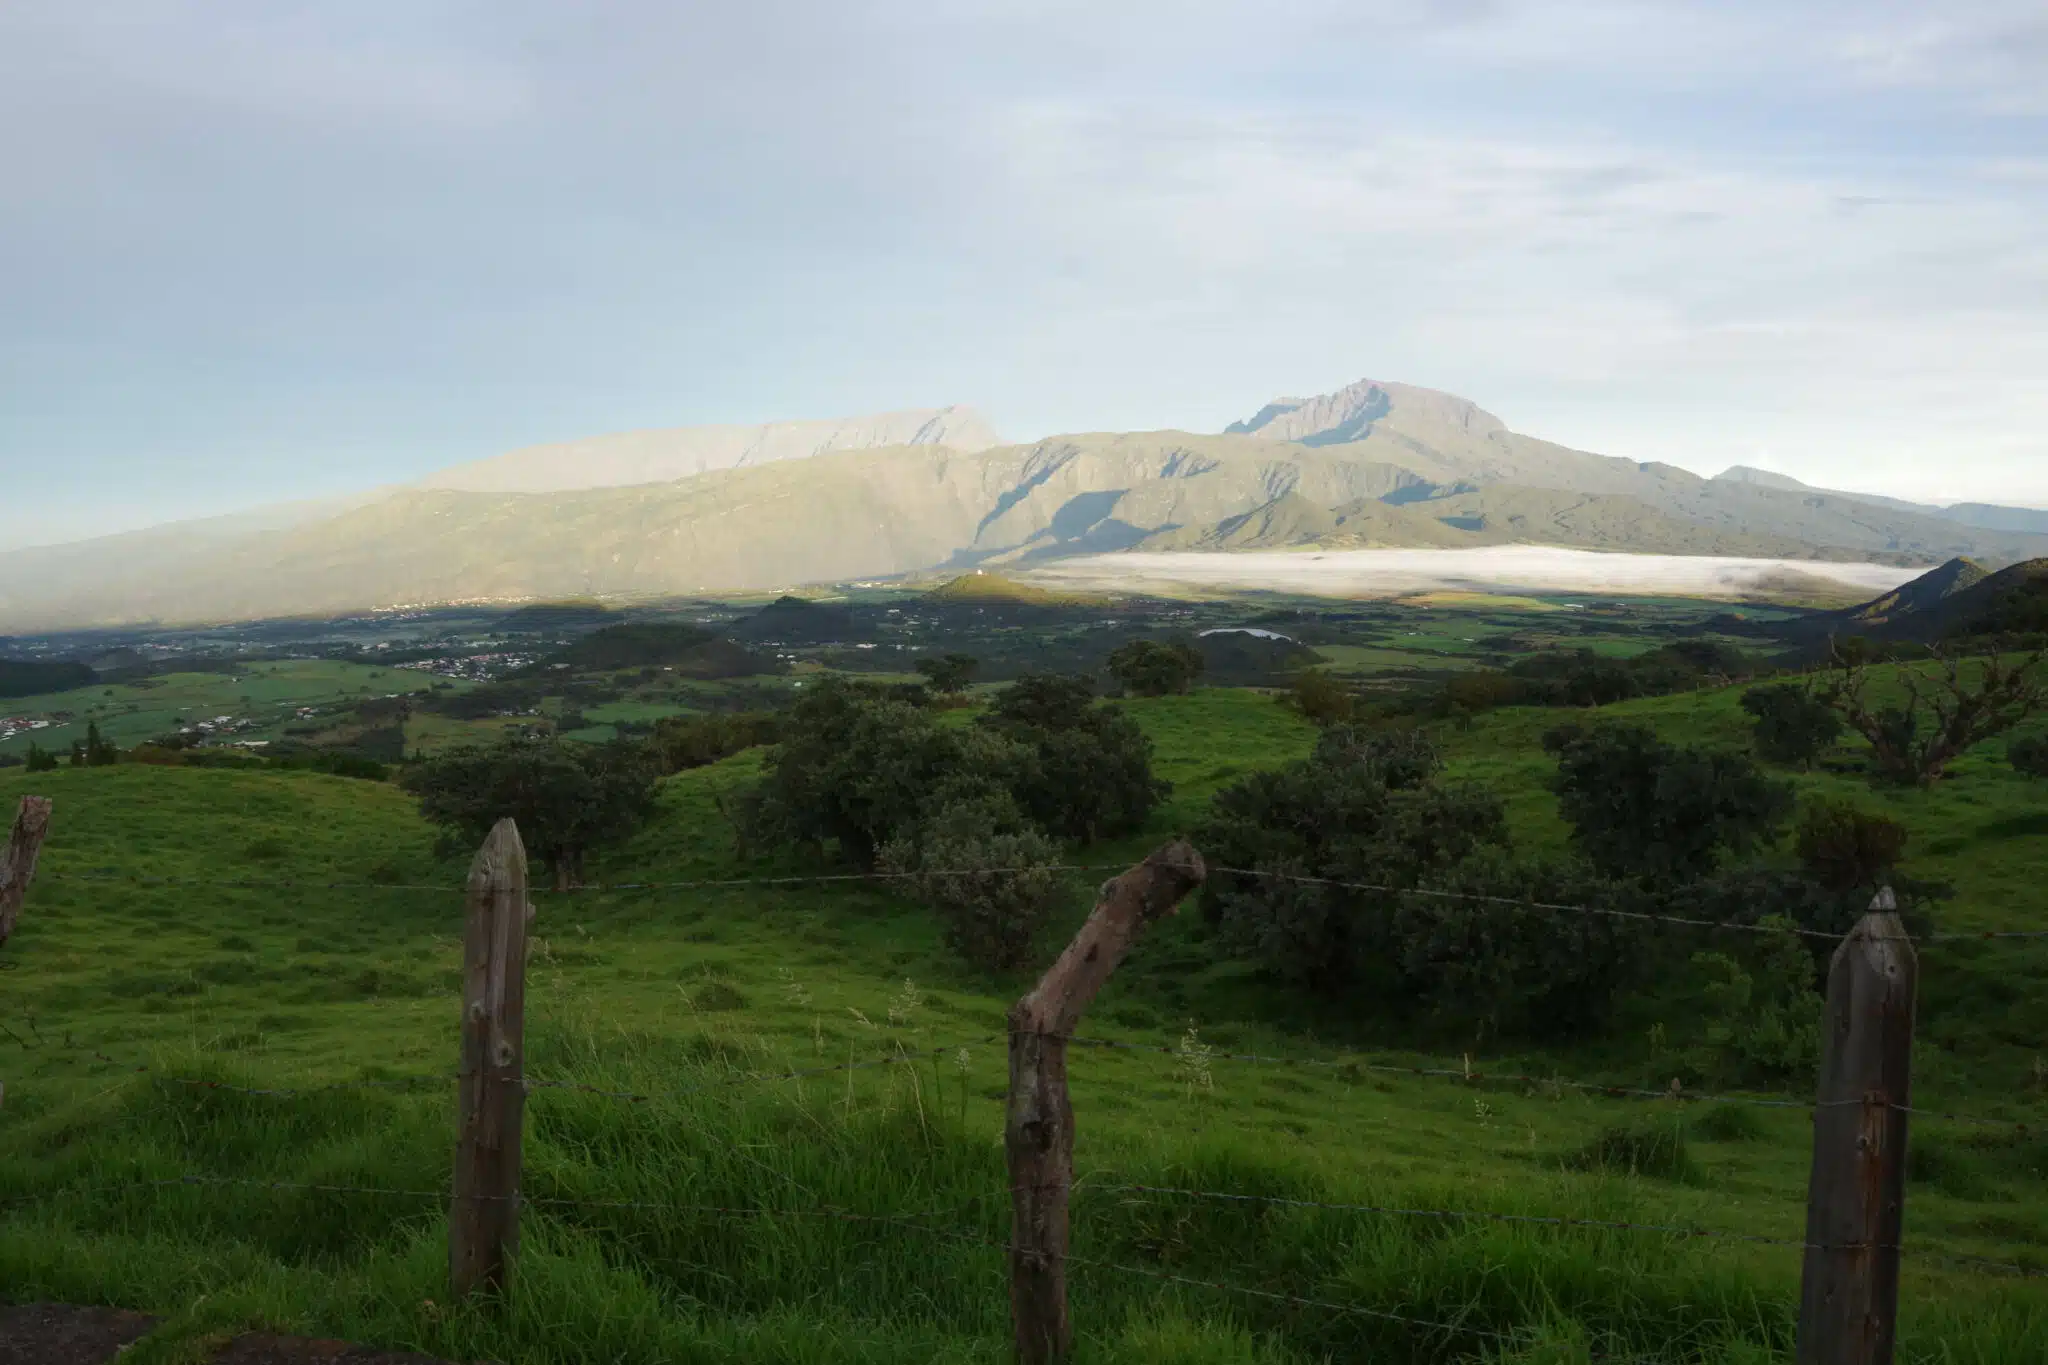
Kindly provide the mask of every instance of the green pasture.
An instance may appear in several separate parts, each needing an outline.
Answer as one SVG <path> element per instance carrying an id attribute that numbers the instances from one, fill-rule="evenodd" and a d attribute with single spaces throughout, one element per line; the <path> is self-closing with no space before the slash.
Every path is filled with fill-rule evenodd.
<path id="1" fill-rule="evenodd" d="M 444 855 L 397 787 L 310 774 L 119 767 L 0 775 L 0 802 L 32 789 L 56 798 L 54 829 L 20 930 L 0 955 L 0 1299 L 120 1303 L 169 1315 L 166 1327 L 123 1359 L 166 1365 L 225 1331 L 261 1325 L 469 1359 L 534 1362 L 1007 1360 L 1002 1012 L 1030 981 L 970 972 L 945 952 L 929 914 L 874 882 L 540 894 L 529 963 L 529 1072 L 646 1100 L 542 1088 L 529 1098 L 525 1195 L 531 1204 L 514 1289 L 503 1308 L 447 1303 L 440 1191 L 448 1182 L 464 856 Z M 1552 1078 L 1661 1089 L 1650 1016 L 1682 1028 L 1687 1001 L 1641 1003 L 1643 1030 L 1555 1055 L 1371 1033 L 1328 1004 L 1295 1000 L 1214 957 L 1192 912 L 1156 927 L 1098 1001 L 1083 1034 L 1161 1050 L 1073 1050 L 1080 1141 L 1073 1255 L 1081 1360 L 1124 1362 L 1760 1362 L 1789 1360 L 1799 1266 L 1796 1248 L 1680 1235 L 1695 1230 L 1799 1240 L 1809 1152 L 1803 1111 L 1593 1097 Z M 2036 1064 L 2048 1032 L 2048 955 L 2023 943 L 1925 944 L 1916 1103 L 2033 1125 L 2026 1134 L 1916 1116 L 1901 1359 L 1955 1365 L 2048 1359 L 2048 1302 L 2036 1281 L 1996 1277 L 1955 1257 L 2048 1269 L 2048 1109 Z M 1801 790 L 1854 796 L 1912 825 L 1911 871 L 1957 885 L 1940 927 L 2048 929 L 2048 789 L 2024 784 L 1990 745 L 1933 792 L 1874 793 L 1847 775 L 1799 776 Z M 1198 821 L 1209 796 L 1241 774 L 1306 754 L 1314 732 L 1267 695 L 1209 689 L 1131 704 L 1176 792 L 1141 837 L 1078 851 L 1061 935 L 1083 914 L 1101 877 Z M 698 881 L 812 871 L 796 857 L 740 863 L 716 800 L 758 772 L 758 751 L 666 781 L 657 820 L 592 873 L 606 881 Z M 1444 731 L 1454 776 L 1500 789 L 1524 846 L 1562 843 L 1539 737 L 1568 713 L 1513 711 Z M 1695 1169 L 1656 1176 L 1588 1173 L 1570 1160 L 1608 1129 L 1685 1124 Z M 1737 693 L 1660 698 L 1600 713 L 1649 718 L 1674 739 L 1741 742 Z M 1651 1224 L 1644 1232 L 1200 1199 L 1202 1191 L 1405 1210 L 1471 1211 Z M 1372 1068 L 1469 1065 L 1536 1081 L 1469 1082 Z M 181 1182 L 191 1177 L 383 1193 Z M 189 1081 L 303 1092 L 259 1097 Z"/>
<path id="2" fill-rule="evenodd" d="M 67 749 L 73 740 L 84 738 L 88 723 L 97 723 L 106 738 L 128 748 L 191 723 L 224 715 L 258 722 L 235 739 L 276 739 L 301 707 L 343 707 L 372 696 L 423 692 L 442 680 L 418 671 L 328 660 L 290 659 L 249 663 L 240 673 L 175 673 L 128 683 L 109 683 L 52 694 L 0 701 L 0 715 L 33 715 L 70 711 L 72 721 L 0 741 L 0 752 L 25 752 L 32 741 L 48 749 Z"/>

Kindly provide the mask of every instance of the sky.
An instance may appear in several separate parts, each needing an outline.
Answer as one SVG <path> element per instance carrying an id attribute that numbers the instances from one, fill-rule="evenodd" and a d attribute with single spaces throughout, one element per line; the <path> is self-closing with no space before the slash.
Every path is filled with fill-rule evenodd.
<path id="1" fill-rule="evenodd" d="M 1897 497 L 2048 505 L 2048 9 L 2035 0 L 1729 0 L 1663 4 L 1645 0 L 778 0 L 679 5 L 662 0 L 98 0 L 0 5 L 0 547 L 36 543 L 395 482 L 520 445 L 616 430 L 974 404 L 1011 440 L 1081 430 L 1219 429 L 1278 395 L 1320 393 L 1366 376 L 1455 391 L 1532 436 L 1712 473 L 1736 462 Z"/>

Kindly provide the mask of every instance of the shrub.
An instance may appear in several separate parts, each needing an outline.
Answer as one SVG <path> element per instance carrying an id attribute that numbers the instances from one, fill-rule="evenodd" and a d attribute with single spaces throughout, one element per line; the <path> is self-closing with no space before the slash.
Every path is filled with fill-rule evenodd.
<path id="1" fill-rule="evenodd" d="M 1096 704 L 1086 679 L 1035 676 L 1023 678 L 1001 692 L 979 726 L 1017 748 L 1022 759 L 1009 766 L 1006 785 L 1026 813 L 1052 834 L 1085 841 L 1138 831 L 1172 788 L 1152 775 L 1152 744 L 1133 720 L 1116 707 Z"/>
<path id="2" fill-rule="evenodd" d="M 2048 778 L 2048 736 L 2037 736 L 2012 741 L 2008 746 L 2008 758 L 2012 768 L 2025 775 L 2038 778 Z"/>
<path id="3" fill-rule="evenodd" d="M 649 746 L 662 772 L 669 774 L 712 764 L 757 745 L 773 743 L 777 733 L 777 716 L 768 712 L 740 712 L 724 714 L 662 717 L 655 724 Z"/>
<path id="4" fill-rule="evenodd" d="M 32 774 L 53 771 L 60 765 L 56 754 L 42 749 L 32 741 L 24 758 L 24 764 L 27 772 Z"/>
<path id="5" fill-rule="evenodd" d="M 1319 725 L 1328 725 L 1348 722 L 1353 718 L 1355 706 L 1352 694 L 1336 676 L 1324 668 L 1308 668 L 1298 673 L 1284 701 L 1302 716 Z"/>
<path id="6" fill-rule="evenodd" d="M 1311 756 L 1279 770 L 1257 772 L 1217 793 L 1195 839 L 1212 866 L 1214 871 L 1204 893 L 1204 916 L 1219 926 L 1230 949 L 1285 977 L 1335 994 L 1353 991 L 1368 972 L 1386 967 L 1389 923 L 1380 895 L 1290 877 L 1413 888 L 1424 875 L 1453 866 L 1482 845 L 1508 842 L 1501 803 L 1484 793 L 1436 786 L 1437 756 L 1420 735 L 1362 736 L 1346 726 L 1324 730 Z"/>
<path id="7" fill-rule="evenodd" d="M 1839 739 L 1844 728 L 1840 715 L 1803 684 L 1779 684 L 1751 689 L 1742 696 L 1742 708 L 1754 718 L 1754 740 L 1758 754 L 1767 761 L 1798 766 L 1810 770 L 1816 760 Z"/>
<path id="8" fill-rule="evenodd" d="M 1769 1134 L 1753 1107 L 1737 1102 L 1724 1102 L 1713 1105 L 1691 1123 L 1691 1132 L 1708 1141 L 1728 1143 L 1747 1143 L 1764 1141 Z"/>
<path id="9" fill-rule="evenodd" d="M 1794 805 L 1790 785 L 1768 780 L 1748 756 L 1669 745 L 1646 725 L 1563 726 L 1544 736 L 1545 749 L 1559 758 L 1556 786 L 1563 816 L 1573 827 L 1572 841 L 1603 874 L 1687 882 L 1713 873 L 1725 851 L 1743 852 L 1774 840 Z"/>
<path id="10" fill-rule="evenodd" d="M 1572 1036 L 1594 1031 L 1608 1023 L 1617 991 L 1635 977 L 1643 960 L 1643 936 L 1630 924 L 1609 916 L 1545 911 L 1502 901 L 1531 901 L 1622 910 L 1644 909 L 1644 897 L 1632 887 L 1603 881 L 1577 865 L 1526 861 L 1489 845 L 1480 847 L 1447 870 L 1422 878 L 1424 894 L 1400 896 L 1389 926 L 1404 996 L 1442 1021 L 1480 1038 L 1492 1035 Z"/>
<path id="11" fill-rule="evenodd" d="M 1705 1046 L 1697 1058 L 1699 1071 L 1723 1083 L 1775 1083 L 1812 1078 L 1820 1060 L 1822 999 L 1815 988 L 1814 962 L 1789 921 L 1773 917 L 1764 923 L 1774 930 L 1747 963 L 1721 951 L 1695 953 L 1691 964 L 1704 980 Z"/>
<path id="12" fill-rule="evenodd" d="M 1873 890 L 1889 881 L 1909 842 L 1909 830 L 1900 822 L 1846 803 L 1822 798 L 1808 802 L 1796 833 L 1797 849 L 1802 867 L 1821 886 L 1833 891 Z"/>
<path id="13" fill-rule="evenodd" d="M 959 653 L 950 653 L 943 656 L 920 659 L 915 664 L 916 670 L 926 678 L 931 690 L 946 695 L 954 695 L 966 690 L 979 667 L 979 660 L 973 656 Z"/>
<path id="14" fill-rule="evenodd" d="M 1024 966 L 1051 910 L 1058 887 L 1058 850 L 1050 839 L 1033 827 L 1007 794 L 986 791 L 977 799 L 947 800 L 911 833 L 883 848 L 879 864 L 888 871 L 903 874 L 912 894 L 939 913 L 949 945 L 971 964 L 992 971 Z"/>
<path id="15" fill-rule="evenodd" d="M 1116 649 L 1108 658 L 1107 670 L 1127 692 L 1144 697 L 1154 697 L 1188 692 L 1205 667 L 1205 661 L 1199 651 L 1183 643 L 1165 643 L 1143 639 L 1132 641 Z"/>
<path id="16" fill-rule="evenodd" d="M 1682 1125 L 1672 1120 L 1655 1120 L 1631 1125 L 1610 1127 L 1565 1161 L 1569 1168 L 1584 1171 L 1647 1177 L 1688 1184 L 1698 1183 L 1702 1173 L 1691 1157 Z"/>

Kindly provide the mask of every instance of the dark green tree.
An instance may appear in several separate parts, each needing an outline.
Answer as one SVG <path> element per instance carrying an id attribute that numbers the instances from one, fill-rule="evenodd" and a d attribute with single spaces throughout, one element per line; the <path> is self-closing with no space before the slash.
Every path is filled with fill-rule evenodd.
<path id="1" fill-rule="evenodd" d="M 1152 775 L 1152 744 L 1133 719 L 1114 706 L 1095 703 L 1087 680 L 1040 675 L 1025 677 L 1001 692 L 977 727 L 1000 736 L 1020 752 L 1024 760 L 1009 771 L 1006 784 L 1024 811 L 1050 833 L 1085 842 L 1138 830 L 1172 788 Z"/>
<path id="2" fill-rule="evenodd" d="M 2039 778 L 2048 778 L 2048 736 L 2036 736 L 2011 741 L 2008 746 L 2008 760 L 2013 768 L 2024 775 Z"/>
<path id="3" fill-rule="evenodd" d="M 588 747 L 546 739 L 516 739 L 491 747 L 467 747 L 409 766 L 400 781 L 419 798 L 422 817 L 443 829 L 445 843 L 479 844 L 499 818 L 514 818 L 528 852 L 548 866 L 559 890 L 579 883 L 588 853 L 630 837 L 653 812 L 655 766 L 643 747 L 627 743 Z"/>
<path id="4" fill-rule="evenodd" d="M 104 739 L 96 722 L 88 722 L 87 735 L 83 741 L 74 741 L 70 757 L 71 767 L 93 767 L 114 765 L 120 761 L 120 751 L 116 746 Z"/>
<path id="5" fill-rule="evenodd" d="M 1890 881 L 1909 843 L 1909 831 L 1903 823 L 1845 802 L 1821 798 L 1807 803 L 1796 832 L 1796 846 L 1802 867 L 1817 884 L 1830 891 L 1871 892 Z"/>
<path id="6" fill-rule="evenodd" d="M 945 695 L 956 695 L 965 691 L 972 681 L 979 667 L 979 660 L 974 656 L 958 653 L 949 653 L 943 656 L 919 659 L 915 665 L 917 671 L 925 677 L 933 691 Z"/>
<path id="7" fill-rule="evenodd" d="M 1362 891 L 1331 883 L 1362 883 L 1399 892 L 1457 864 L 1483 845 L 1507 845 L 1508 832 L 1501 802 L 1486 793 L 1438 785 L 1436 755 L 1419 736 L 1367 736 L 1340 725 L 1323 731 L 1311 756 L 1280 769 L 1256 772 L 1218 793 L 1194 840 L 1212 867 L 1203 912 L 1231 949 L 1289 980 L 1335 995 L 1360 990 L 1375 976 L 1382 990 L 1399 982 L 1381 969 L 1393 955 L 1384 890 Z"/>
<path id="8" fill-rule="evenodd" d="M 2041 674 L 2048 649 L 2014 661 L 1990 654 L 1967 665 L 1958 654 L 1936 653 L 1934 669 L 1900 666 L 1893 677 L 1900 704 L 1886 705 L 1869 697 L 1869 670 L 1838 646 L 1835 673 L 1820 695 L 1869 744 L 1880 778 L 1898 785 L 1930 786 L 1944 777 L 1950 765 L 1977 744 L 2005 733 L 2048 706 L 2048 683 Z"/>
<path id="9" fill-rule="evenodd" d="M 970 793 L 957 788 L 945 794 L 915 827 L 883 847 L 879 865 L 903 878 L 911 893 L 935 910 L 944 925 L 947 941 L 966 961 L 988 970 L 1009 970 L 1027 963 L 1038 935 L 1049 918 L 1059 886 L 1058 847 L 1029 820 L 1008 794 L 994 788 Z"/>
<path id="10" fill-rule="evenodd" d="M 44 750 L 32 741 L 25 757 L 26 772 L 37 773 L 53 771 L 59 767 L 59 759 L 57 754 Z"/>
<path id="11" fill-rule="evenodd" d="M 1788 683 L 1752 688 L 1742 696 L 1741 707 L 1754 718 L 1753 738 L 1758 754 L 1767 761 L 1809 769 L 1839 739 L 1845 728 L 1839 713 L 1804 684 Z"/>
<path id="12" fill-rule="evenodd" d="M 1297 674 L 1285 700 L 1295 710 L 1305 718 L 1319 725 L 1346 723 L 1353 718 L 1356 702 L 1350 690 L 1328 668 L 1306 668 Z"/>
<path id="13" fill-rule="evenodd" d="M 1683 882 L 1711 875 L 1727 852 L 1741 853 L 1774 841 L 1795 806 L 1790 785 L 1768 779 L 1747 755 L 1669 745 L 1643 724 L 1567 725 L 1544 736 L 1545 749 L 1559 759 L 1555 785 L 1564 819 L 1573 826 L 1573 843 L 1604 875 Z"/>
<path id="14" fill-rule="evenodd" d="M 1205 668 L 1200 652 L 1185 643 L 1168 643 L 1141 639 L 1128 642 L 1112 652 L 1107 662 L 1107 670 L 1128 693 L 1144 698 L 1187 693 Z"/>

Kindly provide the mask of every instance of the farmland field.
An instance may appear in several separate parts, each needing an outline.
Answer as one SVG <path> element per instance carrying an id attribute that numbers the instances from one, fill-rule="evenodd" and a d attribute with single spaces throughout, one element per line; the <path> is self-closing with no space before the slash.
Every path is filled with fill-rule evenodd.
<path id="1" fill-rule="evenodd" d="M 56 824 L 20 931 L 0 955 L 6 1106 L 0 1110 L 0 1282 L 10 1298 L 120 1303 L 171 1315 L 126 1361 L 169 1362 L 209 1335 L 257 1323 L 467 1359 L 550 1362 L 1006 1360 L 1003 1011 L 1030 981 L 964 969 L 943 947 L 929 913 L 874 882 L 540 894 L 529 966 L 529 1072 L 645 1099 L 542 1088 L 528 1102 L 525 1244 L 506 1311 L 447 1305 L 439 1196 L 448 1181 L 462 872 L 395 786 L 301 773 L 121 767 L 0 774 L 0 802 L 32 789 L 56 798 Z M 1196 914 L 1157 927 L 1098 1000 L 1083 1035 L 1156 1049 L 1074 1051 L 1080 1148 L 1073 1274 L 1082 1359 L 1100 1361 L 1762 1362 L 1789 1358 L 1800 1252 L 1693 1232 L 1799 1241 L 1809 1145 L 1804 1111 L 1598 1097 L 1560 1081 L 1663 1090 L 1655 1028 L 1682 1027 L 1694 1000 L 1631 999 L 1611 1036 L 1564 1052 L 1508 1050 L 1418 1027 L 1393 1034 L 1266 982 L 1211 951 Z M 1915 1104 L 2001 1121 L 1990 1128 L 1916 1116 L 1901 1358 L 1964 1365 L 2048 1359 L 2048 1304 L 2037 1282 L 1993 1275 L 1960 1257 L 2048 1270 L 2048 1097 L 2042 1090 L 2048 952 L 2027 941 L 1925 943 Z M 2048 929 L 2048 805 L 1989 745 L 1935 790 L 1878 794 L 1845 774 L 1798 775 L 1802 792 L 1856 795 L 1911 826 L 1910 871 L 1955 884 L 1940 929 Z M 1141 836 L 1075 851 L 1089 867 L 1119 868 L 1197 821 L 1217 789 L 1309 751 L 1314 730 L 1263 693 L 1216 688 L 1130 704 L 1176 791 Z M 688 882 L 816 871 L 798 859 L 740 862 L 714 800 L 759 771 L 759 750 L 664 782 L 659 818 L 592 873 L 607 882 Z M 1452 775 L 1504 795 L 1521 847 L 1563 847 L 1540 738 L 1558 713 L 1507 709 L 1442 732 Z M 1628 1176 L 1579 1170 L 1572 1159 L 1611 1129 L 1685 1125 L 1691 1169 Z M 1672 739 L 1744 742 L 1737 692 L 1627 702 L 1602 714 L 1650 719 Z M 1600 1220 L 1664 1232 L 1401 1214 L 1400 1209 Z M 1058 940 L 1078 921 L 1102 872 L 1075 873 Z M 1414 1066 L 1539 1078 L 1495 1083 L 1373 1069 Z M 1374 1210 L 1219 1200 L 1211 1192 Z"/>

